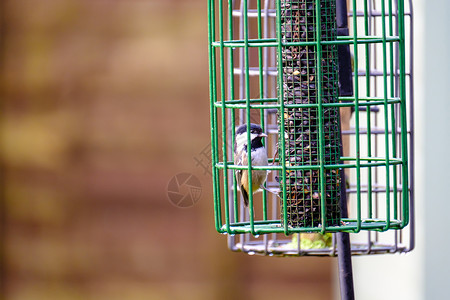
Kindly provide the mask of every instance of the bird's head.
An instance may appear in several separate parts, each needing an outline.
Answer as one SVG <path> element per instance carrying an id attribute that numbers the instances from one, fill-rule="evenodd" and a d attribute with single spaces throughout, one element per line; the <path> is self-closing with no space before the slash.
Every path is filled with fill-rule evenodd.
<path id="1" fill-rule="evenodd" d="M 268 137 L 267 136 L 259 125 L 251 123 L 250 126 L 250 131 L 251 149 L 255 149 L 259 147 L 263 147 L 262 141 L 260 140 L 264 137 Z M 247 124 L 243 124 L 238 127 L 236 131 L 236 147 L 238 148 L 247 146 Z"/>

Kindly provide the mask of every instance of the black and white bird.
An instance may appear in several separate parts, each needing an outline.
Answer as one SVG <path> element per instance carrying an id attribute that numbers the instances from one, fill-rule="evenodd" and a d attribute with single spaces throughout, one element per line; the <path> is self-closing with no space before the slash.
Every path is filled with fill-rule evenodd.
<path id="1" fill-rule="evenodd" d="M 262 138 L 267 137 L 260 126 L 254 123 L 250 124 L 251 162 L 252 166 L 268 166 L 268 160 L 266 150 L 262 142 Z M 237 128 L 234 149 L 234 161 L 235 165 L 244 166 L 248 166 L 248 147 L 247 124 L 243 124 Z M 248 169 L 237 170 L 236 173 L 237 184 L 243 196 L 245 206 L 248 206 L 249 202 L 248 195 L 250 191 L 248 175 Z M 267 176 L 267 170 L 252 170 L 252 194 L 261 189 L 266 180 Z"/>

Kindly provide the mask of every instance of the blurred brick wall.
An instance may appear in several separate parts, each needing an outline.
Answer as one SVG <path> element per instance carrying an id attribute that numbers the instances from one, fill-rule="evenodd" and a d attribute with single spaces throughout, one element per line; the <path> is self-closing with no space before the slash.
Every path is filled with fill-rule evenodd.
<path id="1" fill-rule="evenodd" d="M 211 178 L 193 161 L 209 143 L 209 124 L 206 1 L 106 0 L 2 0 L 1 49 L 1 138 L 3 238 L 2 279 L 2 299 L 12 300 L 69 299 L 292 299 L 330 299 L 333 260 L 308 258 L 287 259 L 252 257 L 227 251 L 225 238 L 214 231 L 213 210 L 211 198 Z M 188 209 L 178 209 L 167 201 L 166 187 L 170 178 L 180 172 L 192 172 L 202 181 L 203 193 L 198 205 Z"/>

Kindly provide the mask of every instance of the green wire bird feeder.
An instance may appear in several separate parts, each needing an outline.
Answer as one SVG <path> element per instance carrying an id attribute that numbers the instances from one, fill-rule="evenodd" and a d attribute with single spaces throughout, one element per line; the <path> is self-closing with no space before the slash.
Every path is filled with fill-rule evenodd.
<path id="1" fill-rule="evenodd" d="M 338 255 L 337 233 L 351 233 L 351 254 L 370 254 L 408 252 L 414 248 L 413 187 L 413 141 L 412 0 L 232 0 L 224 1 L 208 0 L 212 167 L 216 231 L 228 235 L 229 249 L 253 254 L 289 256 L 320 255 Z M 259 123 L 268 137 L 265 141 L 269 162 L 268 166 L 234 166 L 235 130 L 240 124 Z M 244 207 L 235 176 L 236 169 L 267 170 L 268 176 L 263 191 L 249 194 L 249 208 Z"/>

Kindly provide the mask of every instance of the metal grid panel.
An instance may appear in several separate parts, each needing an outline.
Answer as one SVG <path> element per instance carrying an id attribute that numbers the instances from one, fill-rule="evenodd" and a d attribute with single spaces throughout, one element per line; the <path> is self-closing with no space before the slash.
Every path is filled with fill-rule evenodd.
<path id="1" fill-rule="evenodd" d="M 408 193 L 403 193 L 408 178 L 402 163 L 406 158 L 401 156 L 408 150 L 403 148 L 406 130 L 411 148 L 413 140 L 412 131 L 412 65 L 402 74 L 405 69 L 401 62 L 406 59 L 412 62 L 412 11 L 411 0 L 406 4 L 406 39 L 410 42 L 405 52 L 401 43 L 403 36 L 402 1 L 352 1 L 350 16 L 350 38 L 337 38 L 338 42 L 349 44 L 354 55 L 354 81 L 355 97 L 339 97 L 341 110 L 350 107 L 353 111 L 350 128 L 343 128 L 344 141 L 350 142 L 350 151 L 343 156 L 347 177 L 347 192 L 350 208 L 350 218 L 337 226 L 314 226 L 297 229 L 282 223 L 280 219 L 282 212 L 278 196 L 266 192 L 250 195 L 253 211 L 250 215 L 240 202 L 234 176 L 233 153 L 234 129 L 237 125 L 251 122 L 260 123 L 269 136 L 266 146 L 270 157 L 278 148 L 277 112 L 283 107 L 277 96 L 277 73 L 277 53 L 283 53 L 283 47 L 277 41 L 281 40 L 281 30 L 276 32 L 276 17 L 281 8 L 280 2 L 272 0 L 258 1 L 209 1 L 210 29 L 211 99 L 214 188 L 216 215 L 216 229 L 220 232 L 229 234 L 229 246 L 232 250 L 271 255 L 333 255 L 337 252 L 335 238 L 333 233 L 313 234 L 307 232 L 339 231 L 344 230 L 352 232 L 367 231 L 352 235 L 352 254 L 365 254 L 410 251 L 414 245 L 413 233 L 414 223 L 405 229 L 381 232 L 391 228 L 402 228 L 407 224 L 409 215 L 405 215 L 405 194 L 413 206 L 412 187 Z M 288 173 L 289 167 L 281 165 L 275 155 L 266 169 L 271 171 L 266 185 L 267 189 L 277 193 L 280 186 L 278 182 L 283 172 Z M 409 156 L 412 169 L 413 153 L 410 149 Z M 408 91 L 409 104 L 403 97 Z M 322 55 L 328 55 L 322 45 Z M 408 119 L 404 117 L 406 103 Z M 281 233 L 295 233 L 287 237 Z M 284 77 L 282 84 L 289 81 Z M 412 170 L 409 176 L 413 179 Z"/>

